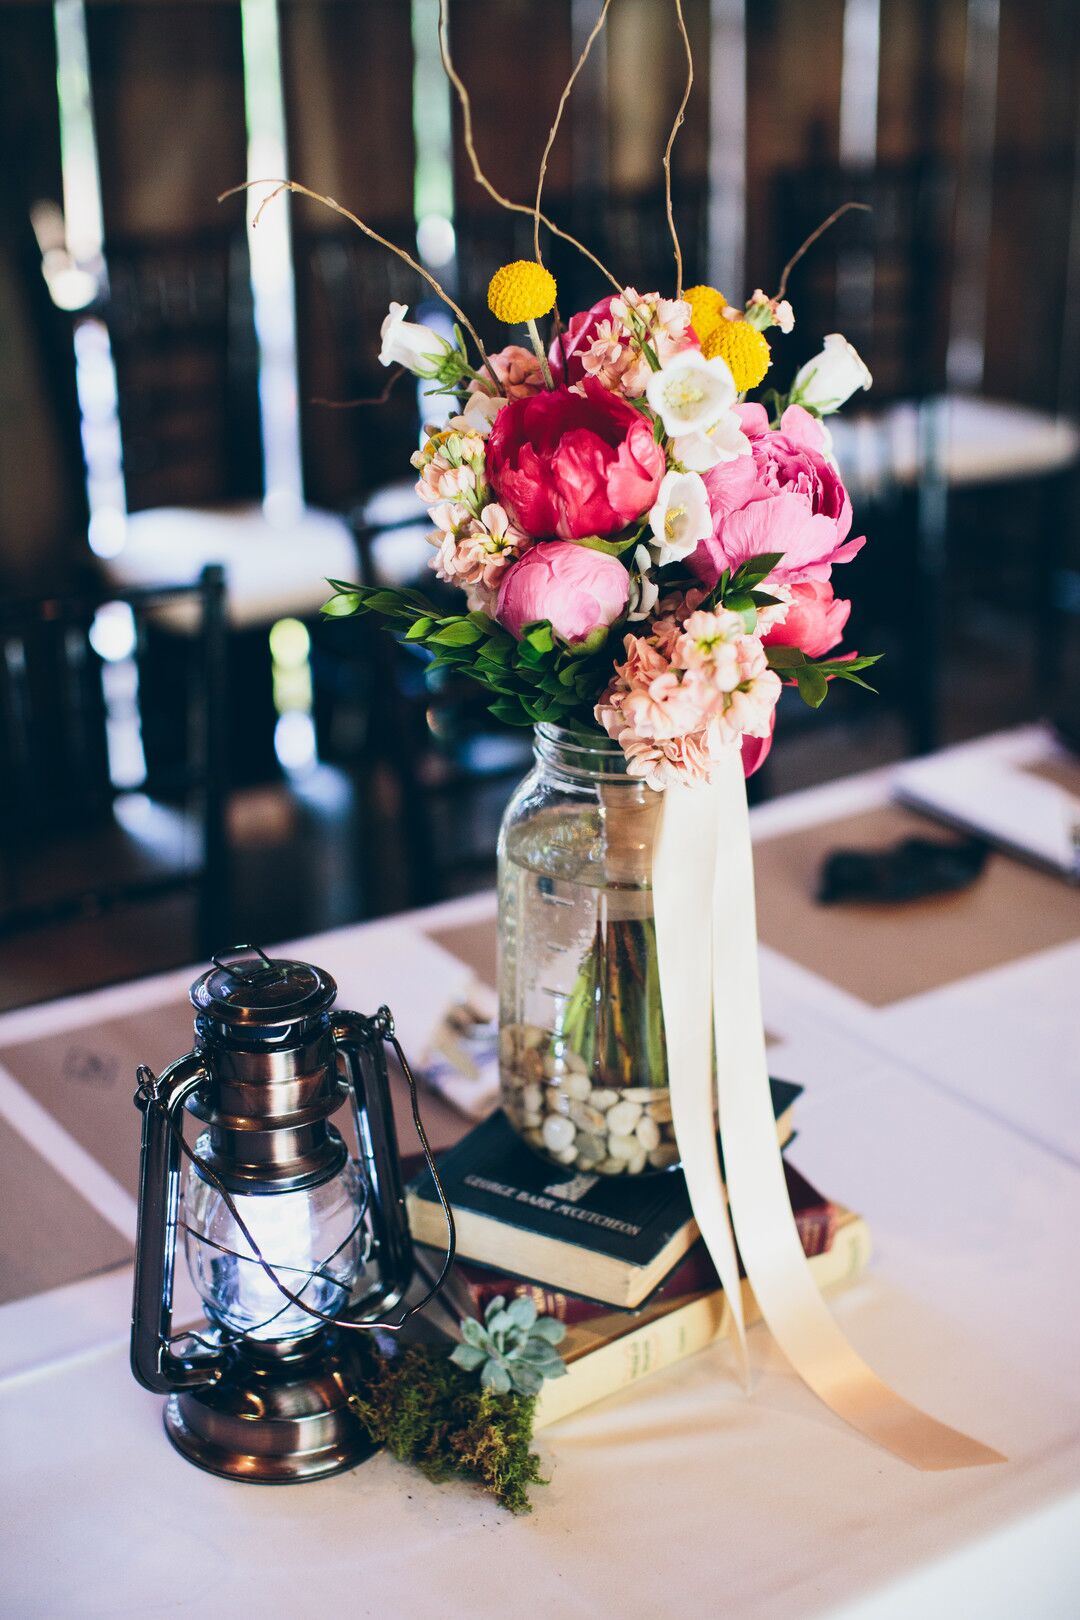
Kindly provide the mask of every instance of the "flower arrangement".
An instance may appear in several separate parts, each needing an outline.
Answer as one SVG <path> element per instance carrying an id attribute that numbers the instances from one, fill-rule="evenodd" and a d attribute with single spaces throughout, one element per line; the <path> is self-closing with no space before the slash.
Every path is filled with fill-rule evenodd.
<path id="1" fill-rule="evenodd" d="M 851 604 L 834 592 L 833 568 L 854 558 L 865 540 L 851 537 L 852 512 L 823 420 L 872 379 L 855 349 L 839 334 L 829 334 L 818 357 L 798 371 L 786 393 L 772 385 L 754 400 L 774 365 L 769 332 L 790 333 L 795 317 L 786 293 L 789 272 L 811 244 L 854 203 L 838 208 L 792 256 L 772 297 L 758 288 L 740 305 L 709 284 L 683 288 L 683 258 L 672 205 L 671 158 L 695 77 L 682 0 L 672 10 L 686 60 L 686 84 L 663 155 L 667 220 L 674 250 L 675 296 L 635 290 L 541 211 L 544 178 L 571 89 L 605 23 L 611 0 L 605 1 L 562 93 L 543 153 L 532 206 L 503 196 L 484 172 L 474 143 L 471 96 L 450 57 L 445 0 L 439 0 L 439 39 L 443 65 L 460 105 L 465 148 L 475 180 L 501 208 L 533 218 L 533 257 L 503 264 L 490 279 L 487 305 L 496 320 L 526 336 L 489 354 L 474 325 L 427 268 L 340 203 L 293 180 L 274 181 L 254 218 L 283 191 L 323 203 L 400 259 L 429 284 L 454 317 L 453 342 L 394 301 L 382 325 L 380 362 L 431 382 L 430 392 L 454 402 L 447 419 L 430 424 L 412 460 L 431 520 L 432 566 L 438 578 L 464 591 L 463 610 L 444 614 L 419 591 L 370 588 L 336 580 L 323 612 L 334 618 L 374 612 L 401 636 L 488 688 L 494 716 L 517 726 L 548 722 L 606 732 L 623 748 L 629 773 L 659 790 L 673 781 L 705 782 L 722 751 L 738 743 L 748 772 L 762 764 L 771 746 L 776 704 L 785 681 L 817 708 L 835 678 L 857 683 L 876 658 L 836 652 Z M 541 228 L 576 248 L 613 289 L 587 309 L 561 319 L 555 278 L 542 261 Z"/>
<path id="2" fill-rule="evenodd" d="M 412 460 L 432 523 L 433 571 L 465 593 L 462 611 L 443 614 L 419 592 L 366 589 L 339 581 L 324 611 L 333 617 L 373 611 L 431 652 L 435 664 L 451 665 L 489 688 L 492 714 L 512 724 L 549 722 L 603 730 L 624 750 L 628 773 L 658 790 L 675 781 L 707 781 L 721 750 L 738 744 L 748 773 L 768 754 L 782 683 L 793 683 L 809 706 L 820 705 L 833 678 L 860 683 L 872 657 L 836 653 L 851 607 L 834 589 L 833 569 L 855 557 L 865 540 L 851 537 L 852 511 L 823 419 L 872 381 L 858 354 L 838 333 L 827 337 L 820 356 L 800 369 L 787 389 L 751 399 L 773 366 L 769 331 L 789 332 L 795 319 L 788 299 L 755 290 L 741 308 L 704 284 L 669 297 L 624 287 L 562 323 L 555 312 L 556 282 L 539 259 L 504 264 L 491 279 L 487 302 L 499 321 L 525 328 L 530 342 L 471 354 L 459 325 L 452 343 L 393 303 L 383 325 L 381 360 L 404 367 L 455 399 L 457 408 L 443 426 L 431 426 Z M 546 345 L 537 322 L 551 315 Z"/>

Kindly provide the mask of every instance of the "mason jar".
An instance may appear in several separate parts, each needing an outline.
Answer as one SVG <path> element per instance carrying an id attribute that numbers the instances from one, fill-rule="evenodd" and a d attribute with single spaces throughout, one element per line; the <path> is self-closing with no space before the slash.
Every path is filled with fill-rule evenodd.
<path id="1" fill-rule="evenodd" d="M 532 1148 L 569 1172 L 631 1176 L 669 1169 L 678 1162 L 671 1112 L 651 884 L 652 849 L 660 811 L 661 795 L 627 775 L 621 748 L 604 735 L 541 724 L 535 732 L 536 765 L 508 804 L 499 838 L 499 990 L 501 1099 L 507 1118 Z"/>

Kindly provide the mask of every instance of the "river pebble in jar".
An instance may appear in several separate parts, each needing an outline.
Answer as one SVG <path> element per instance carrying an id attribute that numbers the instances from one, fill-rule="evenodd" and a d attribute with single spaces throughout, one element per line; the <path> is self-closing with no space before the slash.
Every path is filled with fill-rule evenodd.
<path id="1" fill-rule="evenodd" d="M 632 1175 L 669 1169 L 678 1162 L 668 1088 L 638 1084 L 627 1087 L 598 1084 L 579 1055 L 535 1025 L 513 1024 L 502 1027 L 499 1040 L 502 1103 L 512 1122 L 530 1144 L 563 1167 L 604 1175 Z"/>

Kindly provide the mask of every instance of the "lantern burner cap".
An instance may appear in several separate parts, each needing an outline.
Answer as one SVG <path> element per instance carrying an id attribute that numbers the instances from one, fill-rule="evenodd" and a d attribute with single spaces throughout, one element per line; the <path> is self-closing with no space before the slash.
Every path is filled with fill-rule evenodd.
<path id="1" fill-rule="evenodd" d="M 196 1011 L 221 1025 L 248 1030 L 277 1028 L 317 1016 L 332 1007 L 338 990 L 335 980 L 326 972 L 307 962 L 270 958 L 260 948 L 244 944 L 211 959 L 214 966 L 193 985 L 189 996 Z"/>

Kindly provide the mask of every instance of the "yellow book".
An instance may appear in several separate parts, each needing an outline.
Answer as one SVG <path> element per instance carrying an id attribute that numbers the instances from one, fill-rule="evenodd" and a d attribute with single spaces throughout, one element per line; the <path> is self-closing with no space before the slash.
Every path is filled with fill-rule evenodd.
<path id="1" fill-rule="evenodd" d="M 535 1428 L 546 1427 L 623 1388 L 690 1355 L 716 1341 L 729 1330 L 730 1320 L 724 1293 L 720 1289 L 678 1305 L 594 1348 L 586 1325 L 569 1333 L 561 1350 L 568 1362 L 567 1376 L 544 1382 L 536 1407 Z M 847 1210 L 840 1218 L 829 1249 L 807 1261 L 818 1288 L 823 1292 L 861 1274 L 871 1255 L 871 1237 L 865 1219 Z M 742 1287 L 744 1315 L 748 1325 L 761 1318 L 750 1284 L 744 1280 Z"/>

